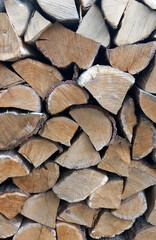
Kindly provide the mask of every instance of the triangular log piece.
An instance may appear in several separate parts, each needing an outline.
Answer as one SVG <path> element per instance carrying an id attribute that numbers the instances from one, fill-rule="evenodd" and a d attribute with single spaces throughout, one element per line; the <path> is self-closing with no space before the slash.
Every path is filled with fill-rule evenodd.
<path id="1" fill-rule="evenodd" d="M 151 224 L 156 226 L 156 185 L 152 186 L 152 187 L 148 189 L 147 193 L 146 197 L 147 196 L 148 209 L 147 210 L 145 214 L 145 215 L 147 222 L 149 222 Z"/>
<path id="2" fill-rule="evenodd" d="M 101 106 L 112 113 L 117 114 L 117 113 L 121 107 L 123 101 L 127 92 L 134 83 L 135 80 L 134 77 L 129 74 L 116 69 L 109 66 L 97 65 L 95 65 L 87 70 L 79 76 L 78 83 L 81 87 L 85 87 L 93 96 L 99 103 Z"/>

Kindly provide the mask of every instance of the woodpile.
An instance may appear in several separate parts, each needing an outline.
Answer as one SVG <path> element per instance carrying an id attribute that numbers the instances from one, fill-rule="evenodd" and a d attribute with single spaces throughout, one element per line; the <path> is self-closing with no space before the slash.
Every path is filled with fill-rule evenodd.
<path id="1" fill-rule="evenodd" d="M 156 0 L 28 0 L 0 0 L 0 153 L 0 239 L 13 240 L 91 240 L 95 239 L 106 240 L 156 240 L 156 234 L 156 11 Z"/>

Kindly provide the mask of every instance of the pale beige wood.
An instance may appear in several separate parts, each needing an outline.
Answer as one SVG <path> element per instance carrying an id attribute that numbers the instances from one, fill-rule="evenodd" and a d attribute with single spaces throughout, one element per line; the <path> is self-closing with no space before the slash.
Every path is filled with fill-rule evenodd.
<path id="1" fill-rule="evenodd" d="M 92 64 L 96 56 L 99 49 L 99 44 L 90 39 L 84 37 L 75 33 L 59 24 L 60 23 L 55 23 L 43 33 L 40 37 L 36 42 L 38 48 L 45 56 L 49 58 L 52 64 L 58 67 L 65 67 L 74 62 L 81 68 L 84 69 L 89 68 Z"/>
<path id="2" fill-rule="evenodd" d="M 58 214 L 58 219 L 66 222 L 73 223 L 81 225 L 83 225 L 89 228 L 93 226 L 94 223 L 99 212 L 99 210 L 93 209 L 88 206 L 85 201 L 77 203 L 72 203 L 66 206 L 61 209 L 60 210 Z"/>
<path id="3" fill-rule="evenodd" d="M 93 192 L 91 194 L 89 197 L 87 202 L 90 207 L 96 209 L 102 208 L 113 209 L 119 208 L 121 204 L 121 200 L 123 188 L 123 179 L 119 177 L 113 177 L 108 179 L 110 180 L 104 185 L 99 188 Z"/>
<path id="4" fill-rule="evenodd" d="M 18 0 L 5 0 L 4 2 L 6 11 L 8 16 L 9 16 L 10 21 L 15 29 L 15 30 L 18 35 L 18 36 L 22 36 L 24 33 L 26 29 L 31 13 L 32 9 L 31 10 L 31 5 L 26 2 L 25 0 L 25 2 Z"/>
<path id="5" fill-rule="evenodd" d="M 123 14 L 124 14 L 124 11 L 129 1 L 130 0 L 102 0 L 101 3 L 101 7 L 103 12 L 106 19 L 111 25 L 113 28 L 117 28 L 119 23 L 121 19 Z"/>
<path id="6" fill-rule="evenodd" d="M 149 154 L 156 146 L 156 142 L 155 138 L 156 134 L 156 130 L 152 123 L 146 118 L 142 116 L 141 115 L 135 132 L 133 145 L 132 150 L 132 155 L 133 159 L 137 159 L 135 160 L 141 159 Z"/>
<path id="7" fill-rule="evenodd" d="M 137 89 L 137 96 L 139 104 L 142 110 L 149 119 L 151 119 L 155 124 L 156 122 L 156 96 L 149 93 L 138 88 Z"/>
<path id="8" fill-rule="evenodd" d="M 0 170 L 1 168 L 0 175 L 0 184 L 8 178 L 18 176 L 24 176 L 29 174 L 31 169 L 30 165 L 28 163 L 24 158 L 14 151 L 13 150 L 11 151 L 1 151 L 0 154 Z"/>
<path id="9" fill-rule="evenodd" d="M 146 3 L 144 4 L 147 4 L 151 9 L 156 10 L 156 1 L 154 0 L 142 0 Z"/>
<path id="10" fill-rule="evenodd" d="M 83 132 L 83 133 L 78 136 L 78 137 L 68 150 L 64 152 L 59 156 L 56 158 L 55 162 L 64 167 L 70 169 L 79 169 L 86 168 L 97 165 L 101 160 L 100 154 L 95 150 L 88 136 Z"/>
<path id="11" fill-rule="evenodd" d="M 30 49 L 26 46 L 23 43 L 21 39 L 21 38 L 18 37 L 15 31 L 15 30 L 11 24 L 8 17 L 6 13 L 0 13 L 0 22 L 4 24 L 1 24 L 0 27 L 0 40 L 1 38 L 0 47 L 1 51 L 0 52 L 0 61 L 14 61 L 31 55 Z"/>
<path id="12" fill-rule="evenodd" d="M 44 162 L 53 154 L 59 150 L 59 147 L 54 143 L 44 138 L 40 137 L 32 137 L 27 141 L 22 144 L 19 149 L 18 152 L 21 154 L 31 163 L 37 168 L 39 166 Z"/>
<path id="13" fill-rule="evenodd" d="M 146 38 L 155 30 L 156 26 L 156 16 L 155 12 L 151 10 L 147 7 L 141 3 L 138 2 L 134 0 L 129 0 L 129 2 L 126 9 L 123 20 L 122 20 L 120 29 L 119 30 L 116 37 L 115 42 L 118 46 L 129 44 L 131 44 L 142 40 Z"/>
<path id="14" fill-rule="evenodd" d="M 9 87 L 5 90 L 0 91 L 0 107 L 10 108 L 10 107 L 22 109 L 30 111 L 39 112 L 41 112 L 41 102 L 40 98 L 36 92 L 31 88 L 27 86 L 23 85 L 17 85 Z"/>
<path id="15" fill-rule="evenodd" d="M 87 70 L 79 76 L 78 83 L 81 87 L 85 87 L 93 96 L 99 103 L 101 106 L 112 113 L 117 114 L 117 113 L 121 107 L 123 101 L 127 92 L 134 83 L 134 77 L 129 74 L 116 69 L 109 66 L 97 65 L 95 65 Z"/>
<path id="16" fill-rule="evenodd" d="M 55 193 L 51 190 L 49 191 L 44 193 L 36 194 L 28 198 L 25 202 L 21 211 L 21 214 L 30 219 L 37 222 L 49 227 L 54 228 L 55 228 L 55 222 L 60 199 L 57 197 Z"/>
<path id="17" fill-rule="evenodd" d="M 20 228 L 15 235 L 14 234 L 13 240 L 23 240 L 27 239 L 40 240 L 56 240 L 56 234 L 55 230 L 48 227 L 42 225 L 38 223 L 33 222 L 29 220 L 25 223 L 22 223 L 21 227 Z"/>
<path id="18" fill-rule="evenodd" d="M 96 239 L 98 239 L 102 237 L 114 237 L 114 236 L 119 234 L 130 228 L 131 228 L 132 224 L 133 226 L 134 220 L 126 220 L 118 218 L 114 216 L 108 211 L 103 210 L 100 215 L 98 219 L 98 220 L 93 228 L 91 228 L 89 232 L 90 236 Z"/>
<path id="19" fill-rule="evenodd" d="M 17 85 L 15 84 L 23 83 L 24 81 L 23 79 L 18 76 L 18 75 L 13 72 L 8 68 L 4 65 L 0 63 L 0 89 L 4 89 L 12 85 Z"/>
<path id="20" fill-rule="evenodd" d="M 47 121 L 46 122 L 39 132 L 39 135 L 43 137 L 51 140 L 57 142 L 59 142 L 65 145 L 70 146 L 71 146 L 71 144 L 70 142 L 78 128 L 78 124 L 69 118 L 61 116 L 57 116 L 59 117 L 54 117 L 52 118 Z"/>
<path id="21" fill-rule="evenodd" d="M 156 185 L 152 186 L 148 191 L 147 194 L 147 198 L 148 208 L 146 212 L 145 211 L 145 215 L 147 222 L 149 222 L 151 224 L 156 226 Z"/>
<path id="22" fill-rule="evenodd" d="M 130 165 L 129 168 L 129 175 L 127 179 L 126 178 L 125 186 L 122 197 L 122 199 L 125 199 L 151 186 L 156 184 L 156 178 L 155 169 L 150 166 L 147 165 L 141 161 L 136 161 L 132 160 Z"/>
<path id="23" fill-rule="evenodd" d="M 62 75 L 61 75 L 57 69 L 52 66 L 42 63 L 33 59 L 28 59 L 30 58 L 16 62 L 12 65 L 16 72 L 38 93 L 39 97 L 40 96 L 44 99 L 48 94 L 49 91 L 51 87 L 63 79 Z"/>
<path id="24" fill-rule="evenodd" d="M 0 121 L 1 125 L 0 132 L 0 150 L 5 150 L 13 148 L 17 146 L 21 143 L 28 139 L 28 137 L 32 136 L 32 135 L 37 133 L 38 130 L 45 120 L 46 118 L 45 114 L 39 113 L 33 113 L 23 114 L 15 112 L 7 112 L 5 113 L 0 113 Z"/>
<path id="25" fill-rule="evenodd" d="M 118 68 L 118 69 L 123 71 L 127 71 L 133 75 L 140 72 L 147 67 L 150 61 L 153 57 L 155 53 L 156 47 L 156 42 L 152 41 L 154 42 L 150 42 L 141 44 L 128 45 L 117 47 L 113 49 L 108 49 L 107 52 L 107 56 L 110 63 L 113 67 Z"/>
<path id="26" fill-rule="evenodd" d="M 3 239 L 10 237 L 12 237 L 18 230 L 22 222 L 23 217 L 19 215 L 10 220 L 9 220 L 1 214 L 0 215 L 0 238 Z"/>
<path id="27" fill-rule="evenodd" d="M 103 185 L 107 182 L 108 178 L 105 172 L 102 173 L 96 170 L 92 169 L 82 169 L 84 170 L 79 170 L 71 172 L 66 176 L 61 179 L 54 185 L 53 190 L 56 193 L 59 198 L 65 200 L 69 202 L 77 202 L 85 199 L 96 189 Z"/>
<path id="28" fill-rule="evenodd" d="M 85 37 L 93 40 L 99 43 L 103 46 L 106 47 L 110 44 L 110 35 L 108 30 L 107 25 L 106 25 L 101 12 L 99 8 L 95 5 L 93 5 L 89 10 L 80 23 L 76 32 L 76 33 L 81 35 Z"/>
<path id="29" fill-rule="evenodd" d="M 31 44 L 35 42 L 45 30 L 49 28 L 52 24 L 52 23 L 43 17 L 38 11 L 34 11 L 32 15 L 27 28 L 24 36 L 24 41 L 29 44 Z"/>
<path id="30" fill-rule="evenodd" d="M 78 225 L 64 222 L 58 221 L 56 224 L 57 239 L 60 240 L 86 240 L 86 238 L 85 229 L 84 231 L 81 229 L 83 228 Z"/>
<path id="31" fill-rule="evenodd" d="M 56 164 L 52 162 L 48 162 L 41 167 L 33 170 L 29 175 L 22 177 L 16 177 L 12 178 L 13 181 L 15 185 L 21 189 L 30 193 L 38 193 L 46 191 L 52 187 L 56 182 L 59 176 L 59 166 Z"/>
<path id="32" fill-rule="evenodd" d="M 103 157 L 101 162 L 98 164 L 98 168 L 104 170 L 115 173 L 121 176 L 128 176 L 129 174 L 129 166 L 131 161 L 130 150 L 130 146 L 131 146 L 127 140 L 117 135 L 114 140 L 109 146 L 105 153 L 104 157 Z"/>
<path id="33" fill-rule="evenodd" d="M 61 82 L 55 85 L 55 87 L 51 89 L 51 93 L 49 95 L 47 99 L 47 108 L 49 113 L 52 114 L 56 114 L 63 111 L 67 108 L 73 105 L 78 105 L 87 103 L 89 97 L 88 96 L 87 92 L 76 83 L 77 82 L 71 81 L 67 81 L 65 82 Z"/>
<path id="34" fill-rule="evenodd" d="M 38 3 L 43 10 L 44 11 L 54 18 L 59 21 L 76 20 L 80 19 L 79 18 L 76 7 L 75 2 L 74 0 L 64 0 L 63 2 L 60 0 L 54 1 L 56 0 L 37 0 Z"/>
<path id="35" fill-rule="evenodd" d="M 134 220 L 140 216 L 143 215 L 147 208 L 147 204 L 146 199 L 144 192 L 140 192 L 135 195 L 132 196 L 132 197 L 122 201 L 121 206 L 116 210 L 112 211 L 112 214 L 117 217 L 122 219 L 129 220 Z"/>

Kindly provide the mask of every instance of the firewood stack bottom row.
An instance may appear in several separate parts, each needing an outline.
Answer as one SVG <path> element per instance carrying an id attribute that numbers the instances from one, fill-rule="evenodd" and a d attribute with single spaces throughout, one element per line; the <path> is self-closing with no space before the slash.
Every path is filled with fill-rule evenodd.
<path id="1" fill-rule="evenodd" d="M 156 240 L 156 95 L 156 0 L 150 0 L 103 0 L 99 1 L 91 0 L 34 0 L 0 0 L 0 239 L 25 240 L 89 240 L 93 239 L 110 240 Z"/>

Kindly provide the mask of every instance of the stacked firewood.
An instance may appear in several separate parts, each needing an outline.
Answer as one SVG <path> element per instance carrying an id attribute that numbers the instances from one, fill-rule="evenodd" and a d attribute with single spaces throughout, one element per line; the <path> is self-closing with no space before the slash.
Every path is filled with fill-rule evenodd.
<path id="1" fill-rule="evenodd" d="M 27 240 L 87 240 L 91 239 L 120 240 L 156 240 L 156 235 L 156 78 L 156 33 L 156 0 L 97 0 L 35 0 L 0 0 L 0 7 L 0 180 L 0 239 Z"/>

